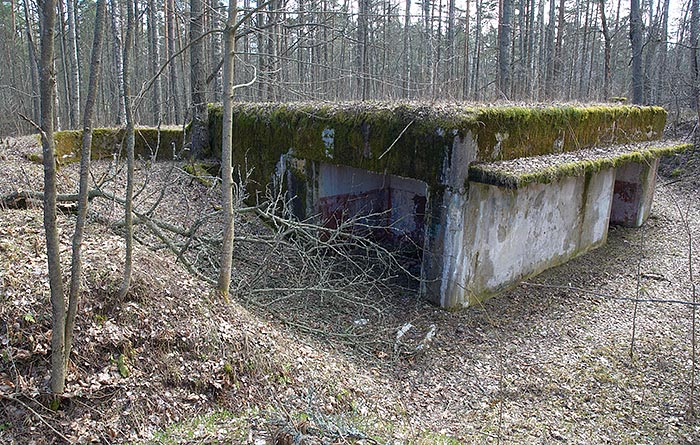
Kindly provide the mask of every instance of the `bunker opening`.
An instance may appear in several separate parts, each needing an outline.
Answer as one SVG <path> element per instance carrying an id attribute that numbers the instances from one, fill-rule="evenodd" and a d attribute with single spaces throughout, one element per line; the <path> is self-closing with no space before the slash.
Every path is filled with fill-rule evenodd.
<path id="1" fill-rule="evenodd" d="M 369 238 L 392 250 L 421 261 L 425 240 L 426 210 L 428 199 L 428 185 L 423 181 L 386 173 L 382 174 L 352 167 L 320 162 L 312 162 L 288 157 L 284 162 L 285 185 L 294 216 L 300 219 L 311 219 L 317 224 L 332 231 L 341 230 Z"/>

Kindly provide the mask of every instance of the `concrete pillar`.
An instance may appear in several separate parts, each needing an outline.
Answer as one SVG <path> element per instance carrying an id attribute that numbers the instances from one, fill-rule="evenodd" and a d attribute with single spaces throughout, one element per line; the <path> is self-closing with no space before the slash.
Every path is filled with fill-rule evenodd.
<path id="1" fill-rule="evenodd" d="M 656 182 L 656 176 L 659 160 L 657 159 L 652 161 L 629 163 L 617 168 L 615 180 L 613 200 L 610 219 L 610 223 L 630 227 L 640 227 L 646 220 L 650 214 Z"/>

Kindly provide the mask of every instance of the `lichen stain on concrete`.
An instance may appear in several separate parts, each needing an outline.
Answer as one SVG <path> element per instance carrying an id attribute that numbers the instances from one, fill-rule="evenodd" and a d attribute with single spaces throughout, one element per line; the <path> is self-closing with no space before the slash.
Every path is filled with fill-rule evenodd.
<path id="1" fill-rule="evenodd" d="M 332 128 L 325 128 L 322 133 L 322 138 L 325 148 L 325 155 L 332 160 L 334 151 L 334 144 L 335 130 Z"/>

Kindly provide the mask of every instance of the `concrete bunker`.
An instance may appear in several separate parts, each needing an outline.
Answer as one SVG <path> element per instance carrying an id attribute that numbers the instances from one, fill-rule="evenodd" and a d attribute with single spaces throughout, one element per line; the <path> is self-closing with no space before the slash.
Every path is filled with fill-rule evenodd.
<path id="1" fill-rule="evenodd" d="M 516 285 L 520 281 L 605 243 L 609 223 L 640 226 L 649 215 L 659 157 L 688 147 L 678 143 L 659 143 L 667 114 L 659 107 L 615 106 L 503 107 L 401 103 L 349 103 L 331 104 L 237 104 L 234 113 L 234 162 L 252 161 L 259 175 L 258 183 L 265 184 L 274 172 L 283 173 L 289 193 L 294 197 L 294 213 L 300 218 L 314 218 L 333 229 L 350 217 L 368 218 L 366 226 L 388 227 L 383 236 L 395 240 L 409 240 L 422 248 L 421 294 L 444 307 L 465 307 Z M 216 148 L 220 133 L 220 109 L 212 106 L 210 117 L 212 147 Z"/>
<path id="2" fill-rule="evenodd" d="M 409 242 L 422 248 L 420 293 L 443 308 L 467 306 L 515 286 L 518 282 L 605 243 L 609 223 L 637 227 L 644 223 L 651 209 L 658 158 L 691 147 L 684 143 L 660 142 L 667 114 L 661 107 L 615 106 L 555 106 L 510 107 L 407 103 L 308 103 L 241 103 L 234 105 L 234 164 L 254 167 L 252 181 L 262 188 L 277 174 L 283 176 L 293 202 L 293 212 L 300 219 L 314 218 L 331 229 L 354 217 L 364 221 L 367 227 L 383 227 L 381 233 L 371 233 L 396 242 Z M 210 106 L 209 132 L 212 156 L 220 156 L 222 115 L 220 106 Z"/>

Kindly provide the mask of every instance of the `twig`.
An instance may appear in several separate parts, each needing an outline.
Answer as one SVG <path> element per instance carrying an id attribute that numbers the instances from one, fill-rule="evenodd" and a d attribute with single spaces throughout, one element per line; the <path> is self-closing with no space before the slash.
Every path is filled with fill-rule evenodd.
<path id="1" fill-rule="evenodd" d="M 378 160 L 381 160 L 395 145 L 398 141 L 412 124 L 413 124 L 415 120 L 411 120 L 392 143 L 378 158 Z"/>
<path id="2" fill-rule="evenodd" d="M 14 395 L 6 395 L 0 394 L 0 398 L 4 398 L 4 399 L 17 402 L 22 405 L 33 414 L 43 423 L 47 426 L 56 434 L 60 437 L 67 443 L 73 443 L 74 441 L 70 440 L 64 435 L 51 425 L 43 416 L 38 413 L 26 403 Z"/>

